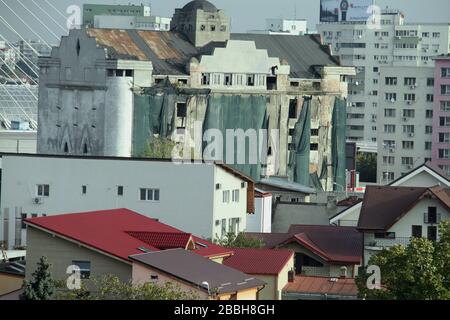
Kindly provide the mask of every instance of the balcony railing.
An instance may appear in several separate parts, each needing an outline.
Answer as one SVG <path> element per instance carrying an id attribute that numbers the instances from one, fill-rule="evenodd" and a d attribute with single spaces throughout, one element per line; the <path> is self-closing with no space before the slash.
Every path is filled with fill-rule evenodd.
<path id="1" fill-rule="evenodd" d="M 401 245 L 405 246 L 409 245 L 411 241 L 411 237 L 397 237 L 394 239 L 376 239 L 366 240 L 365 243 L 365 247 L 382 248 L 388 247 L 392 247 L 397 245 Z"/>

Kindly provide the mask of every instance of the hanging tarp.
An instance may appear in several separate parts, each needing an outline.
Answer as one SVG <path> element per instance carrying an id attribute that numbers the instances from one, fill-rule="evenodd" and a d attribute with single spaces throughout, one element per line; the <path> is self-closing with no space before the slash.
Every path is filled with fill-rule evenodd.
<path id="1" fill-rule="evenodd" d="M 258 95 L 234 95 L 216 94 L 210 96 L 208 100 L 208 104 L 203 128 L 205 132 L 210 129 L 217 129 L 222 133 L 223 139 L 223 158 L 227 164 L 259 181 L 261 174 L 261 156 L 260 152 L 265 152 L 259 147 L 261 144 L 259 132 L 263 129 L 267 129 L 266 102 L 266 96 Z M 236 138 L 232 141 L 227 141 L 227 130 L 236 130 L 241 129 L 245 132 L 250 129 L 254 129 L 257 134 L 257 148 L 258 160 L 256 164 L 249 163 L 250 150 L 254 152 L 254 146 L 250 146 L 249 139 L 246 139 L 245 152 L 245 164 L 238 164 L 238 147 Z M 234 143 L 234 159 L 233 164 L 226 160 L 231 157 L 227 152 L 227 147 L 230 143 Z M 203 147 L 206 147 L 206 142 Z"/>
<path id="2" fill-rule="evenodd" d="M 293 149 L 290 154 L 289 166 L 292 173 L 292 178 L 294 182 L 301 184 L 305 186 L 310 186 L 310 169 L 309 171 L 310 159 L 311 124 L 311 99 L 305 99 L 297 122 L 295 126 L 294 135 L 292 138 Z"/>
<path id="3" fill-rule="evenodd" d="M 346 118 L 346 101 L 341 99 L 336 98 L 333 111 L 332 126 L 333 124 L 332 145 L 332 161 L 334 180 L 336 184 L 335 186 L 335 190 L 339 190 L 339 188 L 346 187 Z"/>

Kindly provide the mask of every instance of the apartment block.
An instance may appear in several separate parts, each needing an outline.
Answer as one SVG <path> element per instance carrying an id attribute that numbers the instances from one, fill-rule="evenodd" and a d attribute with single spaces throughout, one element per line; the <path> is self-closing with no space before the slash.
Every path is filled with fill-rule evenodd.
<path id="1" fill-rule="evenodd" d="M 346 22 L 319 24 L 317 28 L 321 35 L 323 43 L 329 45 L 334 55 L 339 57 L 343 66 L 356 66 L 357 76 L 349 78 L 349 88 L 347 124 L 347 139 L 358 143 L 361 151 L 370 147 L 378 151 L 378 177 L 384 184 L 392 181 L 431 158 L 432 117 L 434 65 L 433 56 L 449 53 L 450 24 L 422 24 L 406 23 L 404 16 L 401 12 L 387 9 L 382 12 L 379 26 L 370 25 L 365 22 Z"/>

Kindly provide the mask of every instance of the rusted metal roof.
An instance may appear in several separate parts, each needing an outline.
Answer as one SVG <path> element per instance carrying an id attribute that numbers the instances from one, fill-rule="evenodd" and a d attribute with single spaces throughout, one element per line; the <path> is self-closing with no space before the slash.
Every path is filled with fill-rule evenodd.
<path id="1" fill-rule="evenodd" d="M 302 276 L 297 276 L 293 282 L 286 285 L 283 292 L 288 293 L 294 293 L 312 295 L 324 295 L 352 297 L 356 297 L 358 293 L 357 286 L 354 279 L 348 278 L 344 278 L 334 279 L 326 277 Z"/>

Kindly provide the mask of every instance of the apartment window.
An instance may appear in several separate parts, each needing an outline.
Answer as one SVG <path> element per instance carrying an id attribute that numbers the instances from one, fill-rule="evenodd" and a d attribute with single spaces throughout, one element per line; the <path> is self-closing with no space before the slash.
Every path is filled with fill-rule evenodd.
<path id="1" fill-rule="evenodd" d="M 442 143 L 450 143 L 450 133 L 439 133 L 439 142 Z"/>
<path id="2" fill-rule="evenodd" d="M 124 194 L 124 187 L 122 186 L 118 186 L 117 189 L 117 195 L 119 196 L 123 196 Z"/>
<path id="3" fill-rule="evenodd" d="M 441 91 L 440 89 L 441 95 L 450 95 L 450 85 L 441 85 Z"/>
<path id="4" fill-rule="evenodd" d="M 441 77 L 444 78 L 449 78 L 450 76 L 450 68 L 441 68 Z"/>
<path id="5" fill-rule="evenodd" d="M 383 143 L 384 147 L 387 148 L 394 148 L 395 146 L 395 141 L 393 140 L 384 140 Z"/>
<path id="6" fill-rule="evenodd" d="M 143 201 L 159 201 L 160 199 L 160 191 L 159 189 L 141 188 L 140 191 L 140 200 Z"/>
<path id="7" fill-rule="evenodd" d="M 433 38 L 440 38 L 440 32 L 433 32 L 432 34 Z"/>
<path id="8" fill-rule="evenodd" d="M 415 129 L 414 125 L 404 125 L 403 128 L 403 133 L 410 134 L 414 134 L 415 130 Z"/>
<path id="9" fill-rule="evenodd" d="M 396 129 L 396 126 L 394 125 L 384 125 L 384 132 L 387 133 L 395 133 Z"/>
<path id="10" fill-rule="evenodd" d="M 429 119 L 433 118 L 433 110 L 426 110 L 425 113 L 426 118 Z"/>
<path id="11" fill-rule="evenodd" d="M 230 219 L 229 220 L 229 232 L 235 234 L 237 234 L 239 231 L 239 223 L 240 219 L 238 218 L 232 218 Z"/>
<path id="12" fill-rule="evenodd" d="M 425 126 L 425 134 L 432 134 L 433 130 L 433 127 L 431 126 Z"/>
<path id="13" fill-rule="evenodd" d="M 49 197 L 50 187 L 48 184 L 40 184 L 42 185 L 37 185 L 36 195 L 39 197 Z"/>
<path id="14" fill-rule="evenodd" d="M 240 197 L 240 190 L 233 190 L 232 195 L 232 202 L 239 202 L 240 200 L 239 201 Z"/>
<path id="15" fill-rule="evenodd" d="M 378 73 L 379 71 L 379 67 L 374 67 L 373 70 L 373 72 Z"/>
<path id="16" fill-rule="evenodd" d="M 420 225 L 413 225 L 412 228 L 412 237 L 419 238 L 423 237 L 422 236 L 422 226 Z"/>
<path id="17" fill-rule="evenodd" d="M 450 101 L 441 101 L 440 104 L 440 111 L 444 111 L 445 112 L 450 111 Z"/>
<path id="18" fill-rule="evenodd" d="M 427 78 L 427 86 L 430 87 L 434 87 L 434 78 Z"/>
<path id="19" fill-rule="evenodd" d="M 385 93 L 385 99 L 386 101 L 395 102 L 397 100 L 397 96 L 396 93 Z"/>
<path id="20" fill-rule="evenodd" d="M 422 37 L 424 38 L 428 38 L 430 35 L 430 33 L 428 32 L 422 32 Z"/>
<path id="21" fill-rule="evenodd" d="M 388 85 L 392 86 L 393 85 L 397 85 L 397 78 L 395 77 L 386 77 L 385 80 L 385 84 Z"/>
<path id="22" fill-rule="evenodd" d="M 227 234 L 227 221 L 226 219 L 222 219 L 221 224 L 221 232 L 222 238 L 226 236 Z"/>
<path id="23" fill-rule="evenodd" d="M 411 102 L 416 100 L 416 96 L 415 94 L 407 93 L 409 94 L 404 94 L 404 101 Z"/>
<path id="24" fill-rule="evenodd" d="M 387 117 L 396 117 L 396 109 L 384 109 L 384 116 Z"/>
<path id="25" fill-rule="evenodd" d="M 310 145 L 310 151 L 318 151 L 319 149 L 319 147 L 317 143 L 313 143 L 311 144 Z"/>
<path id="26" fill-rule="evenodd" d="M 407 166 L 413 165 L 413 158 L 411 157 L 402 157 L 402 165 L 409 165 Z"/>
<path id="27" fill-rule="evenodd" d="M 230 191 L 223 191 L 223 203 L 229 203 L 230 201 Z"/>
<path id="28" fill-rule="evenodd" d="M 402 141 L 402 148 L 406 150 L 410 150 L 414 149 L 414 141 Z"/>
<path id="29" fill-rule="evenodd" d="M 86 195 L 87 193 L 87 187 L 88 186 L 84 185 L 82 187 L 82 195 Z"/>
<path id="30" fill-rule="evenodd" d="M 81 275 L 81 279 L 88 279 L 90 278 L 91 270 L 91 262 L 89 261 L 72 261 L 72 265 L 78 266 L 80 270 Z"/>
<path id="31" fill-rule="evenodd" d="M 439 149 L 438 151 L 438 155 L 439 159 L 450 159 L 450 149 Z"/>
<path id="32" fill-rule="evenodd" d="M 434 100 L 434 95 L 432 94 L 427 94 L 426 97 L 426 101 L 429 102 L 433 102 Z"/>
<path id="33" fill-rule="evenodd" d="M 414 118 L 415 116 L 415 110 L 411 109 L 404 109 L 403 112 L 403 117 L 410 118 Z"/>
<path id="34" fill-rule="evenodd" d="M 442 117 L 438 118 L 440 119 L 440 126 L 443 127 L 450 127 L 450 117 Z"/>
<path id="35" fill-rule="evenodd" d="M 431 150 L 432 148 L 432 142 L 425 142 L 425 150 Z"/>
<path id="36" fill-rule="evenodd" d="M 311 129 L 311 136 L 319 136 L 319 129 Z"/>
<path id="37" fill-rule="evenodd" d="M 26 213 L 22 213 L 21 216 L 21 229 L 26 229 L 26 225 L 24 220 L 27 219 L 27 215 Z"/>
<path id="38" fill-rule="evenodd" d="M 395 163 L 395 157 L 391 156 L 383 156 L 383 164 L 386 165 L 394 165 Z"/>

